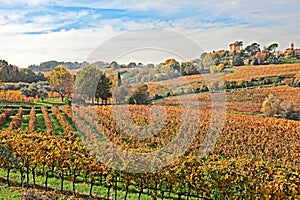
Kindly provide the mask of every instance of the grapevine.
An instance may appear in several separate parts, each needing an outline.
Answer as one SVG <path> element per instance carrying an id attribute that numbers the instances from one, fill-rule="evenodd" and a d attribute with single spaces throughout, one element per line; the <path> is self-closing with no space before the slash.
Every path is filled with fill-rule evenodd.
<path id="1" fill-rule="evenodd" d="M 36 129 L 36 109 L 33 107 L 32 107 L 30 112 L 30 116 L 28 128 L 30 131 L 35 131 Z"/>
<path id="2" fill-rule="evenodd" d="M 41 108 L 43 115 L 46 127 L 46 133 L 51 134 L 53 134 L 54 133 L 52 121 L 50 119 L 48 115 L 48 112 L 46 108 L 44 107 Z"/>
<path id="3" fill-rule="evenodd" d="M 22 121 L 23 109 L 24 108 L 20 107 L 17 114 L 15 116 L 11 122 L 8 129 L 18 129 L 20 126 Z"/>

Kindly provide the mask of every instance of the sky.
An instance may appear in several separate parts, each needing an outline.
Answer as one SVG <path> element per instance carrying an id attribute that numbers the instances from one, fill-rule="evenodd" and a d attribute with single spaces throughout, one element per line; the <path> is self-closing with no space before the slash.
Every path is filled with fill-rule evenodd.
<path id="1" fill-rule="evenodd" d="M 119 62 L 126 64 L 131 61 L 148 63 L 153 62 L 159 62 L 168 57 L 177 55 L 168 52 L 177 52 L 171 48 L 183 49 L 191 52 L 185 58 L 190 59 L 200 57 L 201 52 L 222 49 L 229 49 L 229 43 L 242 39 L 244 47 L 256 41 L 265 47 L 274 42 L 279 43 L 279 49 L 284 50 L 294 41 L 296 47 L 300 47 L 300 0 L 275 0 L 271 1 L 261 0 L 248 1 L 244 0 L 212 0 L 208 1 L 190 0 L 183 1 L 175 0 L 145 0 L 141 1 L 131 0 L 113 0 L 109 1 L 99 0 L 80 0 L 76 1 L 68 0 L 63 1 L 45 0 L 0 0 L 0 58 L 20 67 L 26 67 L 30 65 L 52 60 L 63 61 L 75 61 L 82 62 L 88 59 L 92 53 L 104 43 L 109 46 L 111 39 L 122 37 L 131 31 L 147 29 L 157 29 L 173 31 L 169 38 L 168 43 L 173 42 L 178 45 L 170 45 L 169 49 L 161 49 L 160 45 L 143 51 L 138 49 L 136 45 L 142 42 L 143 37 L 128 37 L 127 42 L 114 43 L 114 47 L 121 48 L 125 45 L 134 43 L 136 48 L 125 55 L 115 55 L 111 58 L 99 53 L 98 59 L 109 62 L 114 58 Z M 201 47 L 199 52 L 189 48 L 189 43 L 183 44 L 178 41 L 177 35 L 184 36 Z M 156 45 L 165 43 L 166 37 L 156 38 Z M 110 50 L 113 55 L 115 50 Z"/>

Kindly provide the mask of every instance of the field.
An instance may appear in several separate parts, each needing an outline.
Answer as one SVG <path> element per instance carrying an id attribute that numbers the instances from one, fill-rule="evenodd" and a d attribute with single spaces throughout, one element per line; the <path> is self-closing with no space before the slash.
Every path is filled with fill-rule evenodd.
<path id="1" fill-rule="evenodd" d="M 220 100 L 220 104 L 226 103 L 226 112 L 232 113 L 247 114 L 252 114 L 259 113 L 261 109 L 262 104 L 265 99 L 269 94 L 273 94 L 275 98 L 281 99 L 283 103 L 286 104 L 293 102 L 296 110 L 300 111 L 299 101 L 300 103 L 300 89 L 298 88 L 286 86 L 279 86 L 275 87 L 271 87 L 250 89 L 242 89 L 230 92 L 224 93 L 225 98 Z M 180 102 L 185 102 L 192 105 L 195 104 L 199 106 L 199 109 L 204 110 L 211 109 L 211 95 L 217 96 L 221 94 L 215 93 L 217 94 L 195 94 L 179 96 L 165 98 L 154 102 L 155 105 L 161 105 L 180 106 Z"/>
<path id="2" fill-rule="evenodd" d="M 226 76 L 222 79 L 227 80 L 248 79 L 261 77 L 272 76 L 280 76 L 298 74 L 300 71 L 300 64 L 287 64 L 285 65 L 270 65 L 252 66 L 248 66 L 236 67 L 237 71 L 236 73 L 226 75 Z"/>
<path id="3" fill-rule="evenodd" d="M 14 154 L 9 160 L 2 160 L 2 178 L 9 184 L 40 187 L 47 189 L 54 187 L 59 191 L 69 194 L 73 193 L 80 197 L 92 195 L 99 198 L 109 197 L 134 199 L 169 198 L 225 198 L 233 196 L 241 198 L 249 198 L 255 196 L 262 198 L 286 198 L 290 197 L 299 198 L 299 141 L 300 126 L 299 122 L 273 118 L 266 118 L 255 116 L 245 116 L 233 114 L 226 114 L 224 126 L 215 146 L 211 152 L 203 158 L 199 157 L 206 151 L 202 144 L 210 130 L 211 113 L 207 111 L 184 110 L 173 106 L 165 106 L 166 113 L 165 118 L 167 126 L 163 127 L 154 137 L 144 137 L 149 133 L 141 133 L 140 137 L 132 137 L 133 133 L 138 133 L 130 123 L 127 115 L 121 112 L 118 125 L 114 119 L 113 110 L 122 111 L 126 106 L 102 106 L 100 107 L 73 107 L 73 113 L 69 107 L 45 109 L 37 110 L 33 108 L 25 113 L 20 107 L 11 118 L 1 118 L 4 129 L 0 134 L 4 147 Z M 167 160 L 174 156 L 179 159 L 156 171 L 143 174 L 127 173 L 121 170 L 133 166 L 134 161 L 131 157 L 115 154 L 114 149 L 109 149 L 107 139 L 118 145 L 120 149 L 135 153 L 147 153 L 154 152 L 174 140 L 182 127 L 185 129 L 179 143 L 173 149 L 172 157 L 167 156 Z M 150 106 L 129 106 L 129 112 L 133 123 L 142 126 L 153 123 L 149 117 Z M 189 114 L 189 116 L 197 116 L 200 120 L 190 121 L 183 122 L 178 113 Z M 191 123 L 195 123 L 198 130 L 191 141 L 189 134 L 193 131 Z M 119 171 L 107 166 L 115 156 L 113 167 L 118 163 Z M 101 157 L 97 159 L 100 150 L 105 150 L 109 156 Z M 152 158 L 139 167 L 147 170 Z M 179 152 L 184 143 L 188 145 L 187 151 Z M 162 116 L 156 116 L 157 121 L 161 121 Z M 79 133 L 74 128 L 73 120 L 76 124 Z M 37 114 L 42 112 L 44 120 Z M 40 133 L 34 132 L 40 126 Z M 108 138 L 102 141 L 98 138 Z M 128 129 L 119 129 L 124 126 Z M 23 178 L 18 180 L 18 176 Z"/>
<path id="4" fill-rule="evenodd" d="M 51 199 L 300 199 L 300 121 L 283 119 L 276 117 L 264 117 L 260 110 L 266 97 L 271 94 L 285 105 L 293 103 L 296 112 L 300 113 L 299 100 L 299 88 L 286 85 L 269 85 L 237 88 L 226 91 L 206 92 L 194 93 L 192 89 L 204 84 L 204 79 L 215 79 L 219 76 L 206 74 L 181 77 L 165 81 L 147 83 L 149 87 L 150 95 L 166 93 L 171 90 L 176 90 L 177 95 L 170 95 L 154 100 L 148 105 L 106 105 L 96 106 L 75 104 L 67 106 L 60 102 L 59 96 L 55 93 L 44 101 L 30 100 L 21 95 L 19 91 L 0 92 L 0 100 L 7 100 L 1 108 L 0 121 L 0 199 L 34 198 L 35 195 L 47 197 Z M 300 68 L 296 65 L 262 66 L 237 67 L 235 73 L 222 76 L 224 80 L 250 79 L 265 76 L 283 76 L 296 74 Z M 190 89 L 188 93 L 182 92 Z"/>
<path id="5" fill-rule="evenodd" d="M 285 65 L 273 65 L 251 66 L 243 66 L 234 68 L 234 73 L 224 74 L 198 74 L 187 76 L 182 76 L 164 81 L 150 82 L 146 83 L 149 85 L 150 96 L 154 96 L 156 94 L 160 94 L 164 96 L 169 92 L 174 93 L 177 95 L 183 93 L 187 94 L 189 93 L 193 93 L 197 88 L 200 89 L 204 86 L 208 86 L 211 90 L 211 85 L 216 82 L 226 82 L 230 83 L 235 82 L 235 83 L 242 82 L 247 82 L 250 84 L 255 79 L 257 80 L 262 79 L 269 78 L 271 79 L 275 77 L 283 81 L 279 81 L 271 83 L 266 83 L 260 82 L 260 85 L 256 85 L 252 87 L 262 87 L 278 85 L 288 85 L 283 82 L 289 79 L 293 79 L 300 71 L 300 64 L 287 64 Z"/>

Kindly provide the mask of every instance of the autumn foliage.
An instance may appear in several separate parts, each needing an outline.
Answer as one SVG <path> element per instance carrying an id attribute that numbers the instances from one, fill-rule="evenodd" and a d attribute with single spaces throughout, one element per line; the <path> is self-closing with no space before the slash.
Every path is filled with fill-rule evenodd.
<path id="1" fill-rule="evenodd" d="M 34 98 L 30 97 L 27 100 L 25 96 L 21 94 L 20 90 L 15 90 L 17 91 L 12 90 L 8 90 L 7 92 L 6 90 L 4 94 L 4 92 L 0 92 L 0 100 L 5 101 L 3 100 L 10 102 L 27 102 L 32 103 L 34 102 Z"/>
<path id="2" fill-rule="evenodd" d="M 35 131 L 36 129 L 36 122 L 37 124 L 36 119 L 36 111 L 35 107 L 32 107 L 30 113 L 29 123 L 28 128 L 30 131 Z"/>
<path id="3" fill-rule="evenodd" d="M 12 111 L 11 109 L 7 109 L 6 111 L 0 114 L 0 127 L 3 126 L 11 115 Z"/>
<path id="4" fill-rule="evenodd" d="M 0 131 L 0 138 L 4 146 L 18 158 L 26 162 L 20 166 L 30 173 L 37 171 L 39 166 L 43 166 L 45 170 L 43 174 L 46 188 L 48 187 L 49 173 L 54 172 L 61 180 L 61 190 L 64 190 L 64 181 L 69 178 L 73 183 L 73 193 L 76 194 L 76 185 L 78 176 L 86 176 L 92 192 L 93 184 L 105 184 L 108 191 L 108 196 L 111 196 L 110 189 L 115 192 L 120 189 L 125 190 L 127 196 L 129 191 L 128 186 L 132 187 L 142 196 L 150 191 L 153 198 L 160 197 L 169 198 L 170 194 L 175 195 L 177 199 L 188 198 L 212 198 L 221 199 L 233 197 L 245 199 L 251 197 L 263 198 L 267 196 L 272 199 L 299 198 L 299 164 L 298 140 L 300 128 L 298 122 L 281 119 L 227 114 L 224 128 L 214 149 L 204 158 L 199 157 L 198 153 L 207 131 L 211 114 L 207 111 L 200 111 L 199 115 L 201 119 L 195 138 L 190 145 L 188 152 L 170 165 L 151 173 L 138 174 L 116 171 L 102 164 L 101 160 L 97 161 L 88 151 L 85 143 L 75 136 L 69 134 L 54 135 L 16 130 Z M 178 114 L 183 111 L 176 107 L 166 107 L 166 119 L 168 126 L 162 128 L 154 137 L 146 138 L 133 137 L 118 126 L 129 125 L 125 120 L 117 125 L 113 118 L 113 106 L 103 106 L 99 107 L 72 107 L 75 114 L 73 117 L 79 130 L 92 141 L 97 140 L 101 137 L 111 141 L 120 148 L 132 152 L 148 152 L 159 149 L 172 140 L 180 125 L 180 118 Z M 144 106 L 130 105 L 129 109 L 131 121 L 140 126 L 144 126 L 151 123 L 149 112 L 150 106 Z M 58 108 L 54 106 L 52 110 L 68 134 L 67 124 Z M 117 182 L 123 184 L 125 188 L 113 187 Z M 134 161 L 129 158 L 123 164 Z M 1 160 L 9 165 L 9 160 Z M 121 112 L 121 117 L 126 115 Z M 124 106 L 118 106 L 120 110 Z M 92 132 L 91 127 L 95 127 Z M 26 179 L 26 184 L 30 181 Z"/>
<path id="5" fill-rule="evenodd" d="M 19 109 L 8 129 L 0 132 L 0 157 L 1 167 L 7 170 L 7 174 L 12 170 L 18 171 L 22 179 L 22 184 L 30 185 L 32 178 L 34 186 L 37 174 L 44 177 L 45 189 L 49 188 L 49 179 L 51 174 L 60 179 L 62 193 L 65 189 L 65 180 L 71 181 L 73 194 L 77 194 L 77 186 L 79 177 L 90 186 L 90 195 L 93 195 L 93 186 L 97 185 L 107 189 L 107 195 L 100 198 L 111 198 L 112 194 L 116 195 L 118 190 L 125 191 L 124 199 L 128 198 L 128 192 L 135 191 L 139 196 L 148 195 L 154 199 L 161 198 L 165 199 L 169 198 L 222 199 L 230 198 L 245 199 L 254 197 L 260 199 L 267 197 L 271 199 L 298 199 L 300 194 L 300 170 L 299 137 L 300 127 L 299 122 L 283 119 L 231 114 L 226 114 L 224 125 L 214 147 L 205 157 L 199 156 L 212 121 L 212 113 L 206 109 L 196 110 L 174 106 L 163 106 L 164 113 L 151 111 L 151 105 L 112 105 L 108 106 L 75 106 L 71 107 L 63 106 L 62 110 L 68 118 L 56 106 L 50 109 L 65 132 L 54 134 L 53 124 L 45 107 L 41 108 L 45 121 L 47 134 L 39 133 L 33 131 L 36 126 L 36 108 L 31 109 L 28 129 L 24 131 L 19 129 L 21 123 L 23 108 Z M 111 142 L 121 150 L 131 153 L 150 153 L 158 151 L 178 137 L 179 129 L 184 133 L 181 137 L 183 142 L 174 144 L 175 155 L 185 142 L 189 148 L 180 156 L 168 165 L 153 172 L 143 173 L 129 173 L 114 169 L 97 157 L 97 150 L 104 146 L 105 152 L 110 159 L 109 162 L 120 162 L 120 167 L 126 167 L 137 160 L 127 155 L 124 160 L 115 159 L 123 157 L 107 144 Z M 254 90 L 231 93 L 228 97 L 230 102 L 238 101 L 242 96 L 252 98 L 261 104 L 268 89 L 257 89 L 254 95 Z M 75 133 L 68 119 L 72 119 L 84 140 L 80 139 Z M 195 98 L 201 98 L 201 102 L 210 101 L 209 93 Z M 154 158 L 152 157 L 146 162 L 140 166 L 148 168 Z M 12 111 L 8 110 L 0 115 L 0 123 L 4 118 Z M 281 87 L 273 96 L 279 96 L 286 87 Z M 192 130 L 195 135 L 192 139 L 188 137 Z M 194 101 L 189 97 L 185 96 L 186 100 Z M 197 119 L 189 118 L 197 115 Z M 7 175 L 7 183 L 11 178 Z M 188 120 L 182 121 L 183 117 Z M 140 127 L 150 127 L 144 129 Z"/>
<path id="6" fill-rule="evenodd" d="M 68 135 L 73 135 L 74 133 L 73 129 L 72 128 L 68 122 L 60 112 L 60 110 L 56 107 L 54 106 L 51 108 L 52 112 L 55 116 L 59 122 L 64 131 L 65 134 Z"/>
<path id="7" fill-rule="evenodd" d="M 48 112 L 46 108 L 45 107 L 41 107 L 41 111 L 42 111 L 45 123 L 46 129 L 46 133 L 51 135 L 52 134 L 54 133 L 52 121 L 50 119 L 48 115 Z"/>
<path id="8" fill-rule="evenodd" d="M 22 120 L 23 113 L 23 109 L 24 108 L 20 107 L 17 114 L 16 114 L 10 124 L 8 129 L 12 130 L 13 129 L 18 129 L 20 127 Z"/>
<path id="9" fill-rule="evenodd" d="M 62 106 L 62 111 L 71 119 L 73 119 L 73 115 L 72 110 L 70 107 L 66 106 Z"/>

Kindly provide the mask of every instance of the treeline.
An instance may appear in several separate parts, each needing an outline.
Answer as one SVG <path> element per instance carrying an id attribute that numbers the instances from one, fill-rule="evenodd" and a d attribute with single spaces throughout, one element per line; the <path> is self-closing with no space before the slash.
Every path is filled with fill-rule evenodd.
<path id="1" fill-rule="evenodd" d="M 123 64 L 119 64 L 115 61 L 111 62 L 112 63 L 107 63 L 103 61 L 98 61 L 93 63 L 89 63 L 85 61 L 81 63 L 79 62 L 66 62 L 52 61 L 49 61 L 41 63 L 38 65 L 32 65 L 28 66 L 29 69 L 35 72 L 46 72 L 54 70 L 54 68 L 58 66 L 62 66 L 66 69 L 70 70 L 75 69 L 80 69 L 90 65 L 95 66 L 99 68 L 111 68 L 117 70 L 115 69 L 128 68 L 153 68 L 156 66 L 153 64 L 149 64 L 145 65 L 141 63 L 136 64 L 135 62 L 132 62 L 127 65 Z"/>
<path id="2" fill-rule="evenodd" d="M 46 81 L 44 74 L 40 73 L 37 74 L 33 72 L 29 69 L 24 68 L 24 69 L 18 67 L 10 64 L 8 64 L 8 62 L 4 60 L 0 60 L 0 81 L 5 82 L 25 82 L 29 83 L 41 81 Z"/>
<path id="3" fill-rule="evenodd" d="M 32 65 L 28 66 L 29 69 L 35 72 L 43 72 L 52 71 L 55 67 L 60 65 L 64 66 L 65 69 L 70 69 L 68 70 L 74 69 L 78 69 L 83 67 L 87 65 L 90 65 L 86 62 L 81 63 L 77 62 L 64 62 L 52 61 L 48 61 L 46 62 L 41 63 L 38 65 Z"/>
<path id="4" fill-rule="evenodd" d="M 4 91 L 0 98 L 2 100 L 6 102 L 24 102 L 25 100 L 24 98 L 20 97 L 20 95 L 26 96 L 26 102 L 33 102 L 35 98 L 36 99 L 39 99 L 43 101 L 47 96 L 48 98 L 48 92 L 52 91 L 48 81 L 40 81 L 38 82 L 28 83 L 20 82 L 16 84 L 17 83 L 6 83 L 0 86 L 0 92 Z M 20 91 L 19 93 L 17 92 Z"/>

